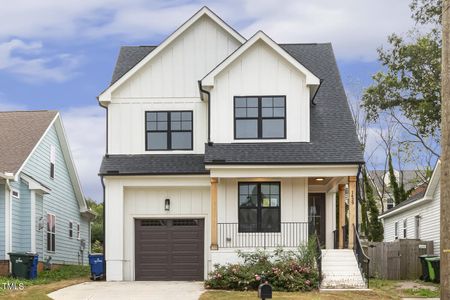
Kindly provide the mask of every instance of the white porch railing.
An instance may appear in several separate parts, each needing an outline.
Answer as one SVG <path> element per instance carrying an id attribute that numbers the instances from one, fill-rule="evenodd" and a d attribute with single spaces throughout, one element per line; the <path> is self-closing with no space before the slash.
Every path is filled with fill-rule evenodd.
<path id="1" fill-rule="evenodd" d="M 239 223 L 218 223 L 218 248 L 263 248 L 290 247 L 294 248 L 307 243 L 308 239 L 308 222 L 281 222 L 279 232 L 239 232 Z"/>

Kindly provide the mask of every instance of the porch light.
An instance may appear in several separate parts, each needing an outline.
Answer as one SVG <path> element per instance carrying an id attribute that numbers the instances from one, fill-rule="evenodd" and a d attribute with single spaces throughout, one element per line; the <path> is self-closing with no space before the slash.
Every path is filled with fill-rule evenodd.
<path id="1" fill-rule="evenodd" d="M 170 211 L 170 199 L 165 199 L 165 206 L 164 204 L 165 211 Z"/>
<path id="2" fill-rule="evenodd" d="M 318 178 L 315 179 L 315 180 L 320 182 L 324 181 L 324 178 L 320 177 Z"/>

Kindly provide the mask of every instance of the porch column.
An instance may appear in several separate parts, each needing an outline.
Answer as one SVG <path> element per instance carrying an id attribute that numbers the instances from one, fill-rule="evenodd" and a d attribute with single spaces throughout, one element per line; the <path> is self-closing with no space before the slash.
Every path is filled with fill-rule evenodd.
<path id="1" fill-rule="evenodd" d="M 218 250 L 218 241 L 217 234 L 218 228 L 217 224 L 218 220 L 217 213 L 217 188 L 218 178 L 217 178 L 212 177 L 210 181 L 211 182 L 210 191 L 210 198 L 211 212 L 211 242 L 210 249 L 213 250 Z"/>
<path id="2" fill-rule="evenodd" d="M 345 184 L 340 184 L 338 185 L 339 209 L 339 224 L 338 228 L 339 244 L 339 249 L 343 249 L 344 247 L 344 239 L 343 226 L 345 226 Z"/>
<path id="3" fill-rule="evenodd" d="M 348 247 L 349 249 L 353 249 L 354 243 L 354 226 L 356 226 L 356 176 L 349 176 L 348 178 L 349 190 L 349 228 Z"/>

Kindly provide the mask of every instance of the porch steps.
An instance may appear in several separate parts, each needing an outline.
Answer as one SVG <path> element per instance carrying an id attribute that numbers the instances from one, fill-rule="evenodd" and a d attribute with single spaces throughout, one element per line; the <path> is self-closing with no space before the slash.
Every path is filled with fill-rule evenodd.
<path id="1" fill-rule="evenodd" d="M 359 268 L 353 250 L 345 249 L 324 249 L 322 252 L 322 271 L 323 279 L 321 285 L 321 290 L 340 289 L 366 289 L 366 285 Z"/>

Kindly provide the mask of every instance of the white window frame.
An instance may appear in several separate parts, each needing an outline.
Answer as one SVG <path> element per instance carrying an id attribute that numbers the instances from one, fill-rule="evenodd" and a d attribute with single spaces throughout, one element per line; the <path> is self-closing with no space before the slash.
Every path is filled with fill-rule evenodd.
<path id="1" fill-rule="evenodd" d="M 47 212 L 47 221 L 46 234 L 47 240 L 46 238 L 47 245 L 46 250 L 47 248 L 47 252 L 53 253 L 56 252 L 56 215 L 51 213 Z M 54 231 L 52 230 L 50 231 L 49 229 L 49 225 L 48 220 L 49 216 L 53 217 L 54 221 Z M 54 238 L 54 246 L 52 250 L 52 242 L 49 246 L 48 240 L 48 236 L 50 233 L 50 236 Z"/>
<path id="2" fill-rule="evenodd" d="M 76 225 L 77 233 L 77 240 L 81 240 L 81 228 L 80 223 L 76 223 L 77 227 Z"/>
<path id="3" fill-rule="evenodd" d="M 69 238 L 71 238 L 72 240 L 73 236 L 73 226 L 74 222 L 70 221 L 69 222 Z"/>
<path id="4" fill-rule="evenodd" d="M 403 219 L 403 224 L 402 233 L 403 239 L 406 239 L 407 237 L 407 219 L 405 219 L 407 218 Z"/>
<path id="5" fill-rule="evenodd" d="M 56 147 L 53 145 L 51 145 L 50 148 L 50 155 L 49 159 L 50 165 L 50 178 L 54 179 L 56 176 Z M 53 173 L 52 171 L 53 168 Z"/>
<path id="6" fill-rule="evenodd" d="M 11 196 L 16 199 L 20 199 L 20 191 L 16 189 L 12 189 L 11 192 Z M 13 194 L 17 193 L 16 194 L 16 195 Z"/>
<path id="7" fill-rule="evenodd" d="M 397 220 L 394 224 L 394 239 L 397 240 L 398 238 L 398 229 L 399 225 Z"/>

